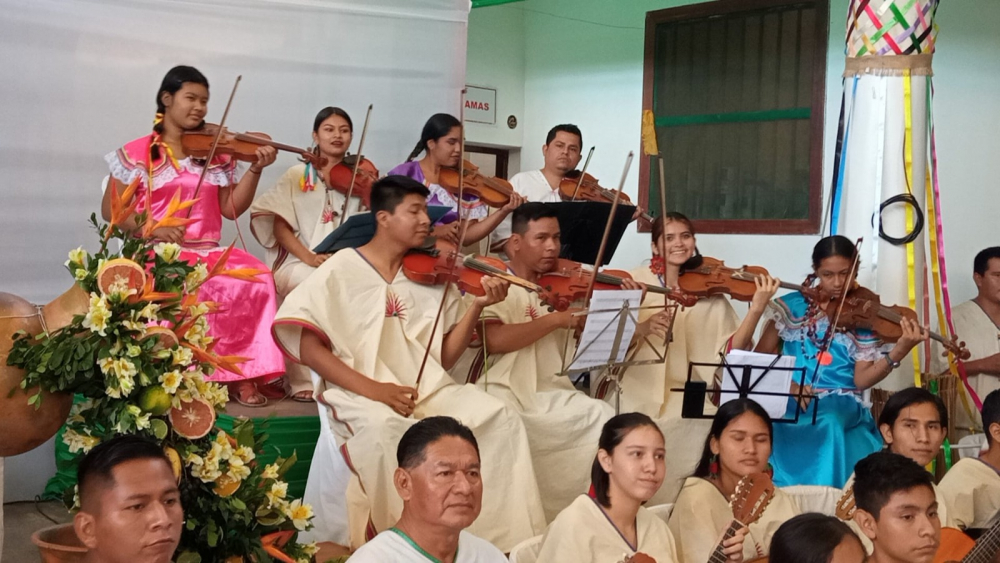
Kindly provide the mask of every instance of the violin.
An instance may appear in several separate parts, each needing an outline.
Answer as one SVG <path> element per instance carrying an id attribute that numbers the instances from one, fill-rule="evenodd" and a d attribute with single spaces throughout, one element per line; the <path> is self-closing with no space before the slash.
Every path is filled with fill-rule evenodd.
<path id="1" fill-rule="evenodd" d="M 657 563 L 655 559 L 650 556 L 642 552 L 638 552 L 626 559 L 621 563 Z"/>
<path id="2" fill-rule="evenodd" d="M 844 330 L 862 329 L 872 331 L 884 342 L 894 343 L 903 335 L 900 322 L 905 317 L 915 322 L 919 321 L 916 312 L 904 306 L 882 306 L 878 295 L 870 290 L 856 284 L 846 295 L 843 300 L 843 306 L 837 319 L 837 329 Z M 939 342 L 949 351 L 962 360 L 967 360 L 972 355 L 965 347 L 965 343 L 957 341 L 957 335 L 950 339 L 930 330 L 930 337 Z M 819 291 L 820 300 L 834 301 L 825 292 Z"/>
<path id="3" fill-rule="evenodd" d="M 326 182 L 328 186 L 346 196 L 350 192 L 352 196 L 360 197 L 365 207 L 370 207 L 370 200 L 371 186 L 379 177 L 379 171 L 372 162 L 362 156 L 354 155 L 346 155 L 342 161 L 331 168 L 327 176 Z M 355 177 L 354 168 L 357 163 L 357 173 Z M 351 188 L 352 176 L 354 180 L 353 190 Z"/>
<path id="4" fill-rule="evenodd" d="M 471 255 L 463 257 L 458 251 L 457 246 L 444 240 L 429 237 L 426 246 L 411 251 L 403 258 L 402 271 L 409 280 L 424 285 L 441 285 L 450 282 L 454 283 L 460 291 L 478 296 L 486 295 L 481 282 L 483 276 L 492 276 L 541 294 L 543 301 L 547 301 L 546 292 L 542 287 L 509 273 L 504 262 L 495 258 Z"/>
<path id="5" fill-rule="evenodd" d="M 319 169 L 326 165 L 326 158 L 318 156 L 307 150 L 273 141 L 268 135 L 259 132 L 247 133 L 234 133 L 223 127 L 215 154 L 227 154 L 240 161 L 249 162 L 256 162 L 256 150 L 262 146 L 270 146 L 276 149 L 298 154 Z M 212 148 L 213 143 L 219 130 L 219 125 L 206 123 L 197 130 L 183 132 L 181 140 L 183 149 L 186 154 L 195 158 L 207 158 Z"/>
<path id="6" fill-rule="evenodd" d="M 747 302 L 751 301 L 756 291 L 755 279 L 759 276 L 765 276 L 769 275 L 767 270 L 759 266 L 743 266 L 737 269 L 726 266 L 723 261 L 709 257 L 702 257 L 701 263 L 698 267 L 684 270 L 678 278 L 678 288 L 685 293 L 700 298 L 704 298 L 716 295 L 728 295 L 735 300 Z M 782 288 L 806 292 L 809 290 L 798 285 L 780 282 Z"/>
<path id="7" fill-rule="evenodd" d="M 442 167 L 439 172 L 438 184 L 458 198 L 459 192 L 474 195 L 487 205 L 496 208 L 502 207 L 508 203 L 514 191 L 513 186 L 506 180 L 496 177 L 487 177 L 479 172 L 479 168 L 467 160 L 464 160 L 462 168 L 462 180 L 460 189 L 459 174 L 459 169 L 452 167 Z"/>
<path id="8" fill-rule="evenodd" d="M 592 270 L 584 269 L 581 263 L 565 259 L 557 259 L 555 268 L 539 278 L 537 282 L 545 291 L 548 305 L 559 311 L 567 310 L 572 302 L 585 298 L 594 274 Z M 614 290 L 621 289 L 623 279 L 632 279 L 630 273 L 619 270 L 609 270 L 605 269 L 597 273 L 593 289 L 607 289 Z M 685 306 L 693 306 L 698 300 L 674 288 L 666 288 L 655 286 L 647 286 L 647 291 L 664 295 L 668 298 Z"/>
<path id="9" fill-rule="evenodd" d="M 561 198 L 565 201 L 574 201 L 581 200 L 611 203 L 615 197 L 615 191 L 604 188 L 600 185 L 598 180 L 588 173 L 573 170 L 566 173 L 560 182 L 558 187 Z M 629 197 L 624 192 L 620 192 L 617 197 L 622 204 L 633 205 Z M 652 223 L 653 219 L 649 214 L 644 212 L 640 217 Z"/>

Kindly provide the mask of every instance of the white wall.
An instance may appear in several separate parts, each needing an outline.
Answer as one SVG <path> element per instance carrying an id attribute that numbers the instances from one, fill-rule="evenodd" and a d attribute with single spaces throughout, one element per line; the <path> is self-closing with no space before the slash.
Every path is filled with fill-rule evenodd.
<path id="1" fill-rule="evenodd" d="M 470 32 L 468 38 L 466 84 L 497 89 L 496 108 L 496 123 L 492 125 L 468 122 L 466 129 L 466 142 L 509 148 L 522 147 L 524 124 L 524 91 L 525 69 L 524 13 L 519 6 L 508 4 L 472 10 L 469 17 L 469 27 L 481 32 Z M 507 118 L 511 115 L 515 116 L 518 125 L 513 129 L 508 128 Z"/>
<path id="2" fill-rule="evenodd" d="M 538 168 L 542 163 L 539 147 L 549 127 L 566 121 L 580 125 L 584 134 L 584 147 L 597 146 L 590 170 L 607 187 L 616 187 L 628 150 L 639 152 L 645 12 L 692 3 L 684 0 L 530 0 L 505 6 L 503 10 L 524 12 L 524 118 L 522 169 Z M 952 300 L 957 303 L 976 294 L 970 275 L 972 256 L 984 246 L 1000 244 L 995 218 L 1000 200 L 995 180 L 1000 174 L 1000 139 L 995 133 L 1000 127 L 1000 37 L 994 31 L 1000 20 L 1000 2 L 945 2 L 937 13 L 941 31 L 935 62 L 937 98 L 935 102 L 943 209 Z M 809 254 L 819 236 L 701 235 L 697 240 L 703 253 L 725 259 L 730 265 L 755 264 L 766 266 L 774 275 L 793 282 L 803 279 L 809 270 Z M 824 173 L 825 185 L 829 186 L 842 87 L 843 45 L 847 0 L 832 0 L 828 60 Z M 493 33 L 492 18 L 483 17 L 499 8 L 474 9 L 470 24 L 469 73 L 482 73 L 484 68 L 509 65 L 500 57 L 517 56 L 517 50 L 476 53 L 472 48 L 472 38 Z M 631 232 L 624 237 L 612 265 L 630 268 L 649 256 L 648 235 Z M 625 186 L 628 194 L 637 196 L 638 166 L 634 163 Z"/>

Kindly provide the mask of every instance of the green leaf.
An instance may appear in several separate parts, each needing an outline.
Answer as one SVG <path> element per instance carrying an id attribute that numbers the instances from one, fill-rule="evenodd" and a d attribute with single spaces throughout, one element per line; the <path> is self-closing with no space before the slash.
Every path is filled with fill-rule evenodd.
<path id="1" fill-rule="evenodd" d="M 198 553 L 187 551 L 185 551 L 178 556 L 176 563 L 201 563 L 202 560 L 200 555 Z"/>
<path id="2" fill-rule="evenodd" d="M 161 419 L 156 418 L 150 420 L 150 428 L 155 437 L 159 440 L 162 440 L 166 438 L 169 429 L 165 421 Z"/>
<path id="3" fill-rule="evenodd" d="M 283 478 L 286 473 L 292 468 L 297 461 L 297 452 L 293 450 L 292 455 L 282 463 L 278 470 L 279 478 Z"/>
<path id="4" fill-rule="evenodd" d="M 240 499 L 232 496 L 231 502 L 232 506 L 238 510 L 246 510 L 247 508 L 246 504 Z"/>

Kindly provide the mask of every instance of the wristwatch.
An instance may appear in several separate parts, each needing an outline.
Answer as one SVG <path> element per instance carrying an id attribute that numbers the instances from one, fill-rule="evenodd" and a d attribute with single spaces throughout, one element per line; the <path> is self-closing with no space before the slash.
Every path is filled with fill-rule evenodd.
<path id="1" fill-rule="evenodd" d="M 902 364 L 898 361 L 894 361 L 891 357 L 890 352 L 884 352 L 883 354 L 892 371 L 897 368 Z"/>

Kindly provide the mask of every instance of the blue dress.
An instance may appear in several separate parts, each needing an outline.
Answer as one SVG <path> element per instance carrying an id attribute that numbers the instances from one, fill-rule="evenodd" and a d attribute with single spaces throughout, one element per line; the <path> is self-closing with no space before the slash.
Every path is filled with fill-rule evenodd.
<path id="1" fill-rule="evenodd" d="M 821 485 L 842 488 L 859 460 L 880 449 L 882 442 L 868 404 L 854 384 L 855 361 L 874 361 L 882 357 L 881 343 L 871 332 L 860 330 L 848 333 L 836 333 L 829 347 L 830 362 L 816 370 L 819 347 L 829 327 L 829 319 L 821 310 L 808 315 L 808 301 L 801 293 L 795 292 L 771 302 L 766 316 L 774 322 L 783 343 L 781 354 L 796 357 L 796 367 L 804 367 L 806 383 L 811 384 L 816 395 L 817 421 L 812 423 L 813 404 L 799 416 L 798 423 L 774 423 L 774 446 L 771 458 L 776 486 Z M 788 414 L 799 408 L 795 400 L 789 400 Z M 802 385 L 801 374 L 795 373 L 796 382 Z"/>

